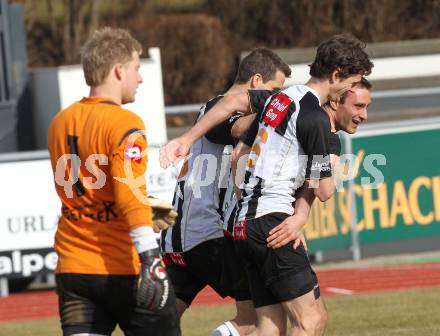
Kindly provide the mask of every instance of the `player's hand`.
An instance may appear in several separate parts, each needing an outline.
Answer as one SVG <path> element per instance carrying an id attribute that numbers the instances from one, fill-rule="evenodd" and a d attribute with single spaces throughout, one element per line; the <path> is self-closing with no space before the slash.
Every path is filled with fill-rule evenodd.
<path id="1" fill-rule="evenodd" d="M 172 205 L 168 202 L 149 196 L 148 199 L 153 211 L 153 228 L 154 232 L 158 233 L 162 230 L 174 226 L 178 214 L 177 213 Z"/>
<path id="2" fill-rule="evenodd" d="M 296 249 L 302 244 L 306 252 L 308 249 L 308 248 L 305 237 L 302 231 L 301 230 L 299 237 L 294 241 L 293 248 Z"/>
<path id="3" fill-rule="evenodd" d="M 154 249 L 143 252 L 139 255 L 141 262 L 141 269 L 138 282 L 136 297 L 136 301 L 138 305 L 153 311 L 160 310 L 165 307 L 170 295 L 170 281 L 161 261 L 159 248 L 154 248 Z"/>
<path id="4" fill-rule="evenodd" d="M 159 155 L 160 166 L 163 168 L 167 168 L 171 165 L 174 165 L 187 156 L 189 153 L 191 145 L 191 142 L 183 136 L 182 136 L 168 142 L 168 143 L 162 146 L 160 150 L 160 157 Z"/>
<path id="5" fill-rule="evenodd" d="M 273 248 L 278 248 L 284 246 L 290 242 L 294 241 L 294 249 L 298 246 L 301 241 L 302 229 L 306 222 L 307 218 L 297 215 L 293 215 L 288 217 L 282 222 L 270 231 L 267 240 L 268 243 L 267 246 Z M 299 242 L 296 241 L 299 240 Z"/>

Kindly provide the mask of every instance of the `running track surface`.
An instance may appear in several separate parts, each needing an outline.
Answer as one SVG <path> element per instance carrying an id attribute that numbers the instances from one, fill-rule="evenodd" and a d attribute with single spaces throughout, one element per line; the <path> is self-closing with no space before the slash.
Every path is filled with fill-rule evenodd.
<path id="1" fill-rule="evenodd" d="M 387 291 L 426 287 L 440 287 L 440 263 L 425 263 L 427 264 L 404 265 L 376 267 L 324 270 L 317 272 L 323 296 L 348 295 L 354 295 L 360 293 Z M 11 296 L 4 298 L 0 298 L 0 321 L 29 320 L 47 318 L 54 318 L 58 316 L 56 295 L 53 290 L 9 295 Z M 195 299 L 194 304 L 199 306 L 206 305 L 228 304 L 233 302 L 230 298 L 222 299 L 211 289 L 207 287 Z"/>

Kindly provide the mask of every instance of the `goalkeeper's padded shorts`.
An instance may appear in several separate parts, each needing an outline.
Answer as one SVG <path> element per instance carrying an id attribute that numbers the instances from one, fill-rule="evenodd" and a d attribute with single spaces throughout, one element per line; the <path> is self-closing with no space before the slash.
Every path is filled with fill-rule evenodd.
<path id="1" fill-rule="evenodd" d="M 135 296 L 138 276 L 128 275 L 99 275 L 59 273 L 56 276 L 56 288 L 59 299 L 59 311 L 64 336 L 82 333 L 92 333 L 106 335 L 111 335 L 117 324 L 122 329 L 125 335 L 135 336 L 148 335 L 154 336 L 161 335 L 173 336 L 180 335 L 180 324 L 174 294 L 170 292 L 170 297 L 166 306 L 157 313 L 136 305 Z"/>

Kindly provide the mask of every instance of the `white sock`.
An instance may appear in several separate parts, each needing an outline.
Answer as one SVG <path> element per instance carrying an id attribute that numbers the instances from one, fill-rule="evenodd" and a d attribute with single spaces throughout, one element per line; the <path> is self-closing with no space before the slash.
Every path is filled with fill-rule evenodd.
<path id="1" fill-rule="evenodd" d="M 210 336 L 240 336 L 239 332 L 238 331 L 233 325 L 230 321 L 227 321 L 223 323 L 211 332 Z"/>

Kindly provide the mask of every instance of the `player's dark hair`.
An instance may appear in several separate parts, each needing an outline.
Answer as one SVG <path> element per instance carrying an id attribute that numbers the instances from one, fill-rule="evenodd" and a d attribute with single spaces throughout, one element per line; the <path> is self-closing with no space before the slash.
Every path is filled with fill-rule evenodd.
<path id="1" fill-rule="evenodd" d="M 364 77 L 362 77 L 360 81 L 355 83 L 353 86 L 353 87 L 357 87 L 364 88 L 368 90 L 372 89 L 372 85 L 370 81 L 369 81 Z M 348 91 L 345 92 L 345 93 L 341 95 L 340 100 L 339 100 L 341 104 L 344 104 Z"/>
<path id="2" fill-rule="evenodd" d="M 276 72 L 279 70 L 287 77 L 289 77 L 291 73 L 290 67 L 274 52 L 267 48 L 261 47 L 252 50 L 247 56 L 243 58 L 239 65 L 237 75 L 234 82 L 238 84 L 247 83 L 252 76 L 258 73 L 262 75 L 263 82 L 266 82 L 275 79 Z"/>
<path id="3" fill-rule="evenodd" d="M 370 60 L 368 54 L 364 51 L 366 44 L 352 36 L 345 34 L 336 35 L 322 42 L 318 47 L 315 59 L 310 66 L 310 76 L 318 78 L 324 78 L 330 75 L 335 70 L 339 70 L 342 80 L 350 76 L 359 74 L 364 75 L 370 75 L 373 64 Z"/>

